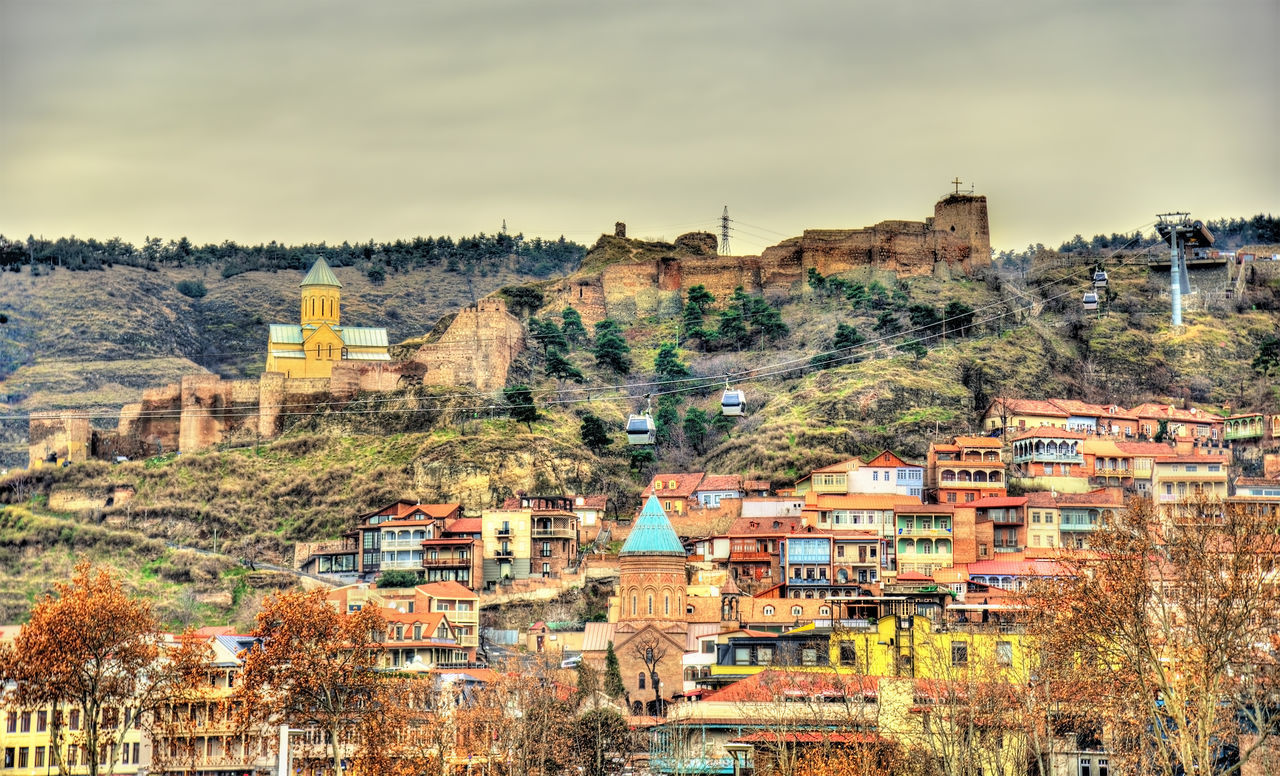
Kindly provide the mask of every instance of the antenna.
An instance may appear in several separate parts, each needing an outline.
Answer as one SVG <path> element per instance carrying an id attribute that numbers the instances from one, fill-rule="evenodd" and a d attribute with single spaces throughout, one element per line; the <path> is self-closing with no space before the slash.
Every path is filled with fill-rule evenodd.
<path id="1" fill-rule="evenodd" d="M 503 218 L 502 223 L 501 234 L 506 235 L 508 231 L 507 228 L 507 223 L 505 218 Z"/>
<path id="2" fill-rule="evenodd" d="M 729 248 L 729 229 L 730 219 L 727 206 L 725 204 L 721 219 L 721 229 L 720 254 L 725 256 L 730 255 Z"/>

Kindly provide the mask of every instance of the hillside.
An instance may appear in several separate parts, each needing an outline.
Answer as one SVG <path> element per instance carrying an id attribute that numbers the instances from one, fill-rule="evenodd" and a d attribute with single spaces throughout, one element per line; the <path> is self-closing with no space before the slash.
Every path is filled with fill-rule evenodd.
<path id="1" fill-rule="evenodd" d="M 301 270 L 247 271 L 224 279 L 216 266 L 160 267 L 152 270 L 122 265 L 90 271 L 55 270 L 14 265 L 15 271 L 0 272 L 0 312 L 9 320 L 0 326 L 0 416 L 63 407 L 115 409 L 128 401 L 137 401 L 142 388 L 175 382 L 181 375 L 207 371 L 227 377 L 252 377 L 262 372 L 268 323 L 296 321 Z M 353 266 L 334 269 L 344 288 L 343 320 L 355 325 L 385 327 L 392 343 L 424 334 L 443 316 L 505 285 L 531 279 L 513 263 L 501 263 L 483 273 L 464 274 L 439 267 L 406 269 L 381 282 L 372 282 L 367 271 Z M 26 464 L 26 423 L 0 422 L 0 468 Z M 179 283 L 201 282 L 208 293 L 199 299 L 178 292 Z M 111 425 L 110 417 L 96 422 Z"/>
<path id="2" fill-rule="evenodd" d="M 595 390 L 589 403 L 573 384 L 544 377 L 545 357 L 537 346 L 518 359 L 511 382 L 530 385 L 540 417 L 526 425 L 507 417 L 501 398 L 459 389 L 421 387 L 361 397 L 355 405 L 313 416 L 273 443 L 111 465 L 99 462 L 0 480 L 0 500 L 14 505 L 0 517 L 0 588 L 12 592 L 0 604 L 3 619 L 18 617 L 44 581 L 70 567 L 72 554 L 85 551 L 127 569 L 136 588 L 162 598 L 169 619 L 220 622 L 241 620 L 262 590 L 295 580 L 242 567 L 240 560 L 287 562 L 292 542 L 340 536 L 355 515 L 395 498 L 461 502 L 472 511 L 491 506 L 517 491 L 608 493 L 616 513 L 634 510 L 640 490 L 653 471 L 707 470 L 785 483 L 837 458 L 891 449 L 921 459 L 931 439 L 973 430 L 988 399 L 996 395 L 1072 397 L 1130 405 L 1149 399 L 1241 408 L 1280 405 L 1280 390 L 1249 367 L 1263 338 L 1280 330 L 1280 273 L 1262 265 L 1242 283 L 1242 298 L 1188 304 L 1183 332 L 1171 332 L 1159 285 L 1141 260 L 1113 266 L 1107 309 L 1086 315 L 1079 308 L 1082 265 L 1039 256 L 1028 273 L 1006 269 L 967 279 L 919 277 L 862 295 L 880 275 L 849 273 L 819 289 L 797 282 L 788 294 L 771 298 L 787 332 L 770 339 L 746 319 L 747 338 L 732 347 L 708 333 L 694 336 L 670 314 L 638 315 L 623 326 L 633 368 L 625 378 L 599 366 L 583 344 L 566 354 Z M 128 269 L 120 273 L 76 273 L 67 283 L 95 277 L 108 283 L 69 285 L 87 301 L 125 300 L 151 319 L 172 322 L 156 332 L 134 320 L 122 325 L 120 340 L 181 354 L 210 331 L 215 312 L 196 305 L 223 306 L 222 318 L 291 314 L 294 278 L 253 273 L 209 284 L 209 296 L 194 303 L 168 291 L 180 277 Z M 389 327 L 398 338 L 431 328 L 420 288 L 402 286 L 400 277 L 380 287 L 340 273 L 351 319 Z M 702 383 L 654 401 L 663 436 L 650 461 L 621 442 L 625 415 L 644 408 L 646 387 L 620 385 L 654 382 L 654 355 L 680 335 L 679 358 Z M 556 289 L 594 284 L 602 272 L 641 253 L 659 257 L 682 252 L 677 246 L 637 244 L 635 252 L 608 236 L 571 277 L 532 284 L 545 299 L 558 300 Z M 106 392 L 164 380 L 134 362 L 119 370 L 116 388 L 102 387 L 99 360 L 86 360 L 65 392 L 32 393 L 83 407 L 87 395 L 106 403 Z M 691 408 L 715 417 L 725 374 L 764 375 L 734 381 L 747 392 L 748 416 L 712 423 L 704 441 L 688 439 L 682 428 Z M 40 320 L 57 305 L 57 295 L 33 282 L 24 293 L 3 292 L 24 321 Z M 59 322 L 38 333 L 47 346 L 89 359 L 111 352 L 103 333 L 94 340 L 105 352 L 64 342 L 78 324 Z M 973 310 L 969 326 L 958 330 L 940 324 L 911 337 L 891 334 L 927 318 L 925 308 Z M 854 327 L 868 342 L 827 368 L 813 366 L 812 357 L 831 348 L 839 323 Z M 612 444 L 597 454 L 582 447 L 578 425 L 587 412 L 599 416 L 614 433 Z M 563 304 L 556 300 L 530 312 L 543 320 L 558 320 Z M 709 333 L 728 305 L 719 298 L 702 323 Z M 108 494 L 132 495 L 106 506 Z M 181 372 L 182 357 L 171 356 L 172 369 Z M 240 348 L 260 347 L 246 334 Z M 182 547 L 220 552 L 199 556 Z M 922 347 L 898 348 L 907 339 Z"/>

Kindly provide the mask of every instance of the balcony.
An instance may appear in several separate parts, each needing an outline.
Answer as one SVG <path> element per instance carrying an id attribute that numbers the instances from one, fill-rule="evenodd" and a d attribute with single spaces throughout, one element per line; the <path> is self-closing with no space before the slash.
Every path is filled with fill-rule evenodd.
<path id="1" fill-rule="evenodd" d="M 494 551 L 494 557 L 501 559 L 510 559 L 514 557 L 514 550 L 510 549 L 499 549 Z"/>
<path id="2" fill-rule="evenodd" d="M 575 540 L 579 537 L 576 529 L 564 528 L 533 528 L 532 533 L 532 539 L 558 539 Z"/>
<path id="3" fill-rule="evenodd" d="M 512 529 L 508 526 L 501 526 L 495 529 L 495 536 L 500 537 L 508 537 L 512 536 Z"/>
<path id="4" fill-rule="evenodd" d="M 386 550 L 420 550 L 422 547 L 422 539 L 414 540 L 410 539 L 408 540 L 384 540 L 381 544 L 381 549 Z"/>
<path id="5" fill-rule="evenodd" d="M 422 563 L 421 559 L 391 560 L 382 559 L 380 566 L 382 570 L 416 570 L 422 567 Z"/>
<path id="6" fill-rule="evenodd" d="M 425 567 L 436 568 L 454 567 L 469 568 L 472 561 L 468 558 L 443 557 L 441 558 L 424 558 L 421 564 Z"/>
<path id="7" fill-rule="evenodd" d="M 950 528 L 925 528 L 908 526 L 899 528 L 899 535 L 904 536 L 930 538 L 934 537 L 941 538 L 949 538 L 952 532 Z"/>
<path id="8" fill-rule="evenodd" d="M 802 578 L 790 577 L 786 580 L 788 585 L 803 586 L 828 586 L 832 584 L 832 580 L 825 578 Z"/>
<path id="9" fill-rule="evenodd" d="M 731 551 L 729 557 L 729 562 L 764 562 L 769 563 L 774 561 L 776 557 L 774 554 L 768 552 L 754 551 Z"/>
<path id="10" fill-rule="evenodd" d="M 478 635 L 474 634 L 462 634 L 457 637 L 459 645 L 463 647 L 478 647 Z"/>

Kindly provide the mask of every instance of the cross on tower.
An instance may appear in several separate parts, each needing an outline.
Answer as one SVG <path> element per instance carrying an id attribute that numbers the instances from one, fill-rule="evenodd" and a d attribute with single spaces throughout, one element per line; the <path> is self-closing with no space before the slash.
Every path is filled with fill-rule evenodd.
<path id="1" fill-rule="evenodd" d="M 955 193 L 958 194 L 960 186 L 962 182 L 958 177 L 952 181 L 953 185 L 955 185 L 956 189 Z"/>

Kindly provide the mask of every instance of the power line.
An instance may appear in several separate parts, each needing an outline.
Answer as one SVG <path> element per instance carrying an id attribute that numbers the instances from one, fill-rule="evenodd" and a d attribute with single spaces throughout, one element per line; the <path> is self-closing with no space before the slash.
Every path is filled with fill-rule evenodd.
<path id="1" fill-rule="evenodd" d="M 825 369 L 844 361 L 887 347 L 895 340 L 920 332 L 925 335 L 900 342 L 899 346 L 926 342 L 938 335 L 929 332 L 952 322 L 966 320 L 969 327 L 1002 319 L 1018 311 L 1006 309 L 985 318 L 974 320 L 970 317 L 982 311 L 1010 305 L 1010 299 L 991 303 L 957 316 L 865 341 L 856 345 L 824 351 L 812 355 L 785 360 L 738 372 L 643 382 L 572 388 L 531 390 L 530 396 L 552 396 L 542 406 L 634 401 L 638 390 L 648 388 L 647 394 L 653 396 L 681 394 L 708 390 L 730 381 L 736 383 L 754 382 L 805 368 L 797 365 L 807 361 L 809 368 Z M 212 416 L 221 418 L 256 417 L 267 411 L 281 410 L 277 414 L 282 417 L 315 415 L 314 407 L 342 406 L 330 414 L 371 414 L 385 412 L 416 413 L 438 411 L 472 412 L 538 405 L 515 405 L 505 402 L 459 407 L 446 403 L 399 409 L 350 409 L 351 400 L 261 406 L 253 411 L 224 411 L 213 408 L 192 408 L 172 410 L 144 411 L 133 416 L 142 419 Z M 382 396 L 358 400 L 364 403 L 384 404 L 407 401 L 404 396 Z M 1073 279 L 1073 273 L 1064 277 L 1039 284 L 1028 290 L 1041 290 Z M 80 416 L 94 419 L 119 418 L 124 412 L 90 413 Z M 481 394 L 471 392 L 472 396 L 482 401 L 497 402 L 500 392 Z M 30 414 L 22 415 L 0 415 L 0 420 L 30 420 Z M 1049 302 L 1075 292 L 1070 289 L 1043 300 Z M 834 355 L 835 359 L 813 368 L 813 362 Z M 1106 261 L 1127 248 L 1127 243 L 1101 260 Z M 597 395 L 610 391 L 623 393 L 618 396 Z M 680 386 L 666 390 L 652 390 L 665 386 Z M 305 407 L 311 409 L 290 411 L 292 407 Z M 579 398 L 565 398 L 585 394 Z M 1141 250 L 1148 250 L 1154 243 Z"/>

